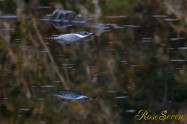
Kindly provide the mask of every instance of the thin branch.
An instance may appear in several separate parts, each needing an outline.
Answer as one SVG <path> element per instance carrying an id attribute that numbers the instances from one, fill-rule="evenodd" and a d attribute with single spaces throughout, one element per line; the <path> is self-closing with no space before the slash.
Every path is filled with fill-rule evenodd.
<path id="1" fill-rule="evenodd" d="M 55 71 L 63 84 L 63 85 L 65 89 L 69 89 L 68 85 L 67 84 L 67 83 L 63 77 L 60 73 L 60 71 L 59 71 L 55 62 L 52 55 L 51 54 L 50 50 L 49 49 L 45 43 L 37 27 L 35 19 L 32 18 L 33 25 L 35 30 L 40 42 L 41 42 L 44 47 L 44 48 L 47 52 L 49 58 L 55 70 Z"/>

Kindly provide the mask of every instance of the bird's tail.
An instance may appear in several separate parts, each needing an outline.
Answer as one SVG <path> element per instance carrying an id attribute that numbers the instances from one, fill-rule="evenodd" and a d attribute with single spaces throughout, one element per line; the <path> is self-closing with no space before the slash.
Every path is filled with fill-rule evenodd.
<path id="1" fill-rule="evenodd" d="M 45 38 L 47 39 L 51 40 L 49 39 L 53 40 L 57 39 L 57 36 L 53 36 Z"/>
<path id="2" fill-rule="evenodd" d="M 46 96 L 54 96 L 56 94 L 51 93 L 50 94 L 46 94 Z"/>
<path id="3" fill-rule="evenodd" d="M 46 39 L 50 40 L 54 40 L 56 38 L 54 37 L 47 37 Z"/>

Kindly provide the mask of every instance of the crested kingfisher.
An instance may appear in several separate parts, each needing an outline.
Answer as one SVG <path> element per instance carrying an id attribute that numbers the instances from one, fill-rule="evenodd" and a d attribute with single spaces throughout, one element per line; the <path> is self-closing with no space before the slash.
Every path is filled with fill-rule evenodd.
<path id="1" fill-rule="evenodd" d="M 58 36 L 50 37 L 47 39 L 52 39 L 57 41 L 58 43 L 65 44 L 69 44 L 74 43 L 80 41 L 85 38 L 89 36 L 94 35 L 94 33 L 91 33 L 86 31 L 83 31 L 74 33 L 67 34 L 63 34 Z"/>
<path id="2" fill-rule="evenodd" d="M 50 95 L 52 96 L 56 96 L 62 99 L 75 100 L 79 100 L 84 101 L 96 99 L 96 97 L 89 97 L 82 94 L 83 93 L 79 91 L 69 90 L 63 90 L 56 92 Z"/>

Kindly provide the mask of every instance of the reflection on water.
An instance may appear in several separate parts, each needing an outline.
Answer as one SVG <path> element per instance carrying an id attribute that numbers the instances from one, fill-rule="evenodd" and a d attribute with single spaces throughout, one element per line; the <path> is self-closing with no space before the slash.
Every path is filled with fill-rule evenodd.
<path id="1" fill-rule="evenodd" d="M 40 87 L 46 88 L 50 88 L 55 86 L 53 85 L 44 85 Z"/>
<path id="2" fill-rule="evenodd" d="M 179 50 L 187 50 L 187 47 L 178 47 Z"/>
<path id="3" fill-rule="evenodd" d="M 93 97 L 85 96 L 82 92 L 78 91 L 70 90 L 62 90 L 51 94 L 51 96 L 55 96 L 58 97 L 62 99 L 71 100 L 78 100 L 83 101 L 92 100 L 96 100 L 97 97 Z"/>
<path id="4" fill-rule="evenodd" d="M 177 41 L 186 40 L 186 38 L 182 38 L 178 37 L 180 38 L 170 38 L 171 41 Z"/>
<path id="5" fill-rule="evenodd" d="M 1 14 L 0 19 L 16 19 L 17 17 L 18 16 L 14 15 L 8 14 L 10 15 L 2 15 Z"/>
<path id="6" fill-rule="evenodd" d="M 105 16 L 108 18 L 126 18 L 126 16 Z"/>
<path id="7" fill-rule="evenodd" d="M 179 59 L 173 59 L 169 61 L 173 62 L 186 62 L 187 60 Z"/>
<path id="8" fill-rule="evenodd" d="M 76 1 L 56 1 L 52 3 L 43 0 L 39 1 L 17 1 L 13 2 L 8 0 L 0 2 L 0 85 L 0 120 L 2 124 L 15 123 L 34 123 L 65 124 L 83 123 L 114 124 L 146 123 L 157 124 L 161 121 L 138 121 L 133 118 L 139 110 L 148 109 L 157 114 L 164 110 L 168 110 L 168 114 L 183 114 L 184 118 L 179 121 L 165 121 L 164 123 L 182 124 L 187 122 L 187 70 L 186 65 L 187 59 L 187 55 L 186 51 L 187 47 L 186 41 L 187 37 L 186 24 L 186 8 L 181 4 L 183 0 L 177 3 L 180 7 L 168 2 L 164 3 L 165 7 L 156 0 L 151 2 L 146 1 L 142 2 L 134 0 L 133 2 L 129 0 L 125 1 L 101 1 L 95 0 L 86 2 Z M 74 33 L 84 31 L 93 32 L 95 35 L 74 44 L 64 45 L 53 42 L 46 38 L 54 35 Z M 83 96 L 74 94 L 72 98 L 91 96 L 97 96 L 97 99 L 90 100 L 82 102 L 75 100 L 57 99 L 48 95 L 58 91 L 73 90 L 84 92 Z M 62 10 L 69 10 L 74 13 L 72 19 L 78 20 L 70 23 L 63 20 L 54 21 L 49 14 L 60 8 L 65 8 Z M 82 22 L 80 17 L 91 17 L 87 20 Z M 41 20 L 45 16 L 50 17 L 47 21 Z M 65 16 L 59 14 L 58 19 Z M 8 13 L 16 13 L 16 15 L 12 15 Z M 177 8 L 181 8 L 179 13 Z M 80 13 L 81 15 L 75 13 Z"/>
<path id="9" fill-rule="evenodd" d="M 53 24 L 55 28 L 60 29 L 74 25 L 79 26 L 84 26 L 84 24 L 92 18 L 84 16 L 83 16 L 80 14 L 75 14 L 75 12 L 69 10 L 65 10 L 58 9 L 54 10 L 52 14 L 48 14 L 41 19 L 40 20 L 45 22 L 47 23 L 51 23 Z"/>
<path id="10" fill-rule="evenodd" d="M 133 113 L 137 111 L 133 109 L 129 109 L 125 111 L 131 113 Z"/>
<path id="11" fill-rule="evenodd" d="M 124 99 L 129 97 L 127 96 L 117 96 L 114 98 L 119 99 Z"/>
<path id="12" fill-rule="evenodd" d="M 135 25 L 123 25 L 127 28 L 139 28 L 141 26 Z"/>
<path id="13" fill-rule="evenodd" d="M 163 19 L 167 22 L 173 22 L 180 21 L 178 19 L 168 18 Z"/>

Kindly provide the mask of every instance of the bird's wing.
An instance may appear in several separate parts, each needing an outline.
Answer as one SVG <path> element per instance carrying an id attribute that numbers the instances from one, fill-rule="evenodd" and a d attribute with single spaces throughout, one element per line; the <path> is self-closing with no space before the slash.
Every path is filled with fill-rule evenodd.
<path id="1" fill-rule="evenodd" d="M 75 93 L 81 95 L 82 95 L 82 92 L 73 90 L 61 90 L 61 92 L 65 92 L 69 93 L 67 92 L 71 93 Z"/>
<path id="2" fill-rule="evenodd" d="M 75 35 L 71 34 L 66 34 L 59 36 L 56 38 L 57 42 L 64 44 L 70 44 L 81 40 L 81 38 Z"/>

